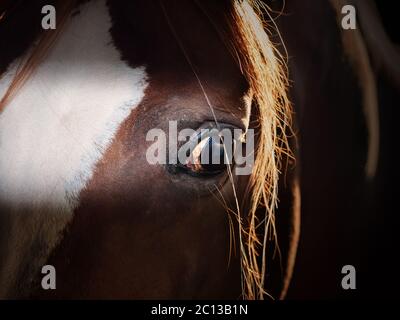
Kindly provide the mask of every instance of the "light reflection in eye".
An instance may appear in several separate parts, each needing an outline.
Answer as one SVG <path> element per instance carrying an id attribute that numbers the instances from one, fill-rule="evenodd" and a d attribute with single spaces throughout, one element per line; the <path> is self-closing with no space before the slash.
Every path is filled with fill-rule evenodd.
<path id="1" fill-rule="evenodd" d="M 233 144 L 228 148 L 224 141 L 224 138 L 218 131 L 214 130 L 213 134 L 206 136 L 197 143 L 190 154 L 188 156 L 184 165 L 185 168 L 195 174 L 212 175 L 218 174 L 226 170 L 226 165 L 232 162 L 232 158 L 234 143 L 233 139 L 227 139 L 229 143 Z"/>

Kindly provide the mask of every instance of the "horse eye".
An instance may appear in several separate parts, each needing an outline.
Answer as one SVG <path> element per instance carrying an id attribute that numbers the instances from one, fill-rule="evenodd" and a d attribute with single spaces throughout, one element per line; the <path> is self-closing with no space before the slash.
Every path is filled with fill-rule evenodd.
<path id="1" fill-rule="evenodd" d="M 215 133 L 204 137 L 199 137 L 197 142 L 187 156 L 185 163 L 181 164 L 182 168 L 188 173 L 199 176 L 207 176 L 218 175 L 226 170 L 228 165 L 232 163 L 232 156 L 235 145 L 233 139 L 224 139 L 224 137 Z"/>

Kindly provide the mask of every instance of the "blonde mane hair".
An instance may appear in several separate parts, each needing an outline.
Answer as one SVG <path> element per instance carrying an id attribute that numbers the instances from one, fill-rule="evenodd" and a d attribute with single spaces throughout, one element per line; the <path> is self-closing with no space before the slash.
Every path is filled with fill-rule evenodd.
<path id="1" fill-rule="evenodd" d="M 238 54 L 242 71 L 248 82 L 253 93 L 253 104 L 256 110 L 259 133 L 254 167 L 248 186 L 251 195 L 249 211 L 239 219 L 241 236 L 241 252 L 243 283 L 244 287 L 243 293 L 245 299 L 263 299 L 267 293 L 265 289 L 266 263 L 267 254 L 266 250 L 268 241 L 275 241 L 275 248 L 279 251 L 275 226 L 275 211 L 278 199 L 278 180 L 284 156 L 291 156 L 288 140 L 286 133 L 291 130 L 291 107 L 287 95 L 288 81 L 286 65 L 282 56 L 272 43 L 265 30 L 269 27 L 263 19 L 263 13 L 269 13 L 260 1 L 235 1 L 231 15 L 230 23 L 232 31 L 234 47 Z M 243 227 L 242 217 L 248 218 L 247 227 Z M 264 209 L 261 217 L 257 216 L 260 211 L 260 207 Z M 261 228 L 262 234 L 258 235 Z"/>
<path id="2" fill-rule="evenodd" d="M 265 288 L 265 278 L 267 271 L 267 246 L 270 241 L 274 241 L 278 251 L 277 236 L 275 226 L 275 211 L 278 199 L 278 180 L 284 157 L 291 156 L 289 145 L 286 133 L 290 130 L 291 122 L 291 108 L 287 95 L 288 81 L 286 65 L 284 60 L 269 38 L 266 32 L 269 27 L 263 19 L 263 14 L 268 12 L 261 2 L 253 0 L 235 0 L 225 14 L 227 30 L 220 30 L 224 35 L 225 40 L 248 83 L 253 96 L 253 108 L 252 113 L 256 114 L 257 144 L 255 152 L 255 162 L 247 190 L 249 197 L 246 202 L 247 212 L 240 205 L 235 192 L 236 204 L 236 215 L 239 226 L 240 255 L 242 275 L 242 291 L 244 299 L 264 299 L 268 294 Z M 58 26 L 56 30 L 43 33 L 36 44 L 19 66 L 16 74 L 6 93 L 0 100 L 0 114 L 15 94 L 24 84 L 34 71 L 36 66 L 44 59 L 76 4 L 76 0 L 60 1 L 60 9 L 57 9 L 58 19 Z"/>

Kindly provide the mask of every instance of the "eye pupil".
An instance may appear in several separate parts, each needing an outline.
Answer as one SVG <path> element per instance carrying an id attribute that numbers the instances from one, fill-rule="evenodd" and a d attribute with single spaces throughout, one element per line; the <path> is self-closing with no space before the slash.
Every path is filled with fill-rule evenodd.
<path id="1" fill-rule="evenodd" d="M 203 170 L 211 172 L 219 172 L 225 170 L 226 166 L 225 161 L 225 151 L 222 139 L 219 139 L 219 141 L 214 141 L 217 140 L 212 138 L 208 140 L 207 145 L 203 148 L 200 161 L 202 166 Z"/>
<path id="2" fill-rule="evenodd" d="M 230 164 L 232 158 L 228 155 L 232 153 L 233 147 L 228 148 L 224 141 L 224 139 L 217 131 L 212 134 L 198 138 L 196 144 L 191 152 L 187 152 L 187 160 L 183 167 L 190 173 L 198 175 L 216 175 L 225 171 L 229 162 Z"/>

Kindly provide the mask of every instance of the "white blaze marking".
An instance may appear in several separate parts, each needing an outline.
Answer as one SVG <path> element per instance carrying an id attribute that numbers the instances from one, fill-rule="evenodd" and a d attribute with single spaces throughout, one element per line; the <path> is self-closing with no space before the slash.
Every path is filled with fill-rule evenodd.
<path id="1" fill-rule="evenodd" d="M 6 204 L 10 214 L 29 211 L 31 215 L 50 210 L 60 215 L 71 215 L 76 205 L 80 193 L 92 176 L 94 168 L 112 141 L 120 125 L 143 98 L 147 83 L 144 68 L 132 68 L 120 59 L 120 54 L 113 46 L 109 30 L 111 26 L 109 14 L 104 0 L 90 2 L 82 6 L 79 14 L 73 17 L 63 31 L 45 61 L 40 64 L 32 76 L 5 108 L 0 117 L 0 205 Z M 15 72 L 16 62 L 0 80 L 0 97 L 5 93 Z M 9 243 L 9 252 L 16 246 L 21 250 L 22 244 L 17 245 Z M 33 229 L 28 238 L 34 238 L 37 230 Z M 15 256 L 13 264 L 19 264 Z M 42 225 L 40 232 L 45 232 Z M 2 282 L 0 273 L 0 288 Z"/>
<path id="2" fill-rule="evenodd" d="M 0 116 L 0 200 L 26 206 L 35 203 L 70 206 L 66 203 L 70 195 L 77 196 L 92 174 L 93 168 L 113 138 L 119 126 L 143 97 L 145 86 L 145 74 L 142 68 L 132 69 L 121 61 L 118 51 L 111 45 L 111 38 L 108 31 L 110 27 L 108 12 L 102 0 L 82 7 L 81 14 L 73 18 L 72 22 L 64 31 L 48 58 L 38 67 L 36 72 L 8 105 Z M 7 81 L 0 81 L 1 90 L 8 85 Z"/>

